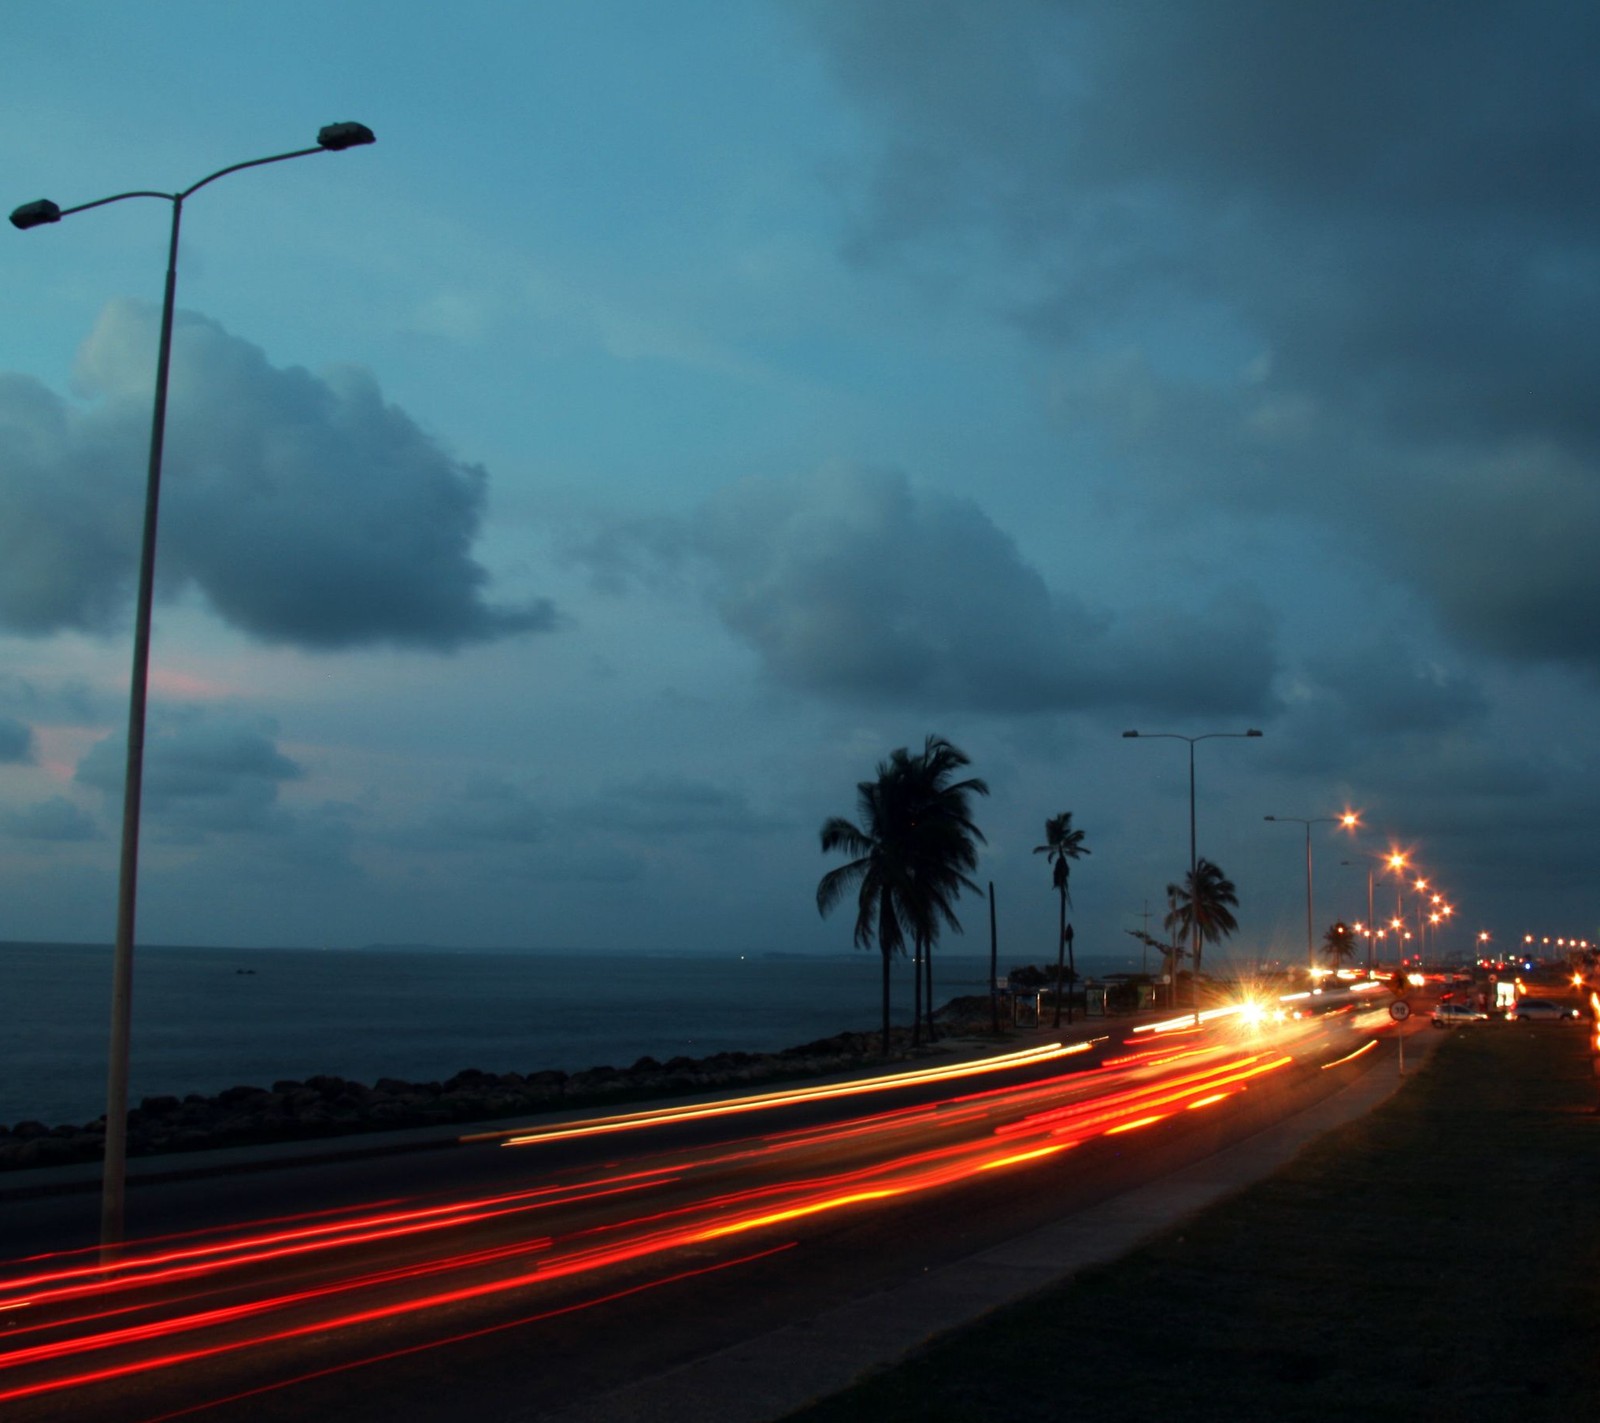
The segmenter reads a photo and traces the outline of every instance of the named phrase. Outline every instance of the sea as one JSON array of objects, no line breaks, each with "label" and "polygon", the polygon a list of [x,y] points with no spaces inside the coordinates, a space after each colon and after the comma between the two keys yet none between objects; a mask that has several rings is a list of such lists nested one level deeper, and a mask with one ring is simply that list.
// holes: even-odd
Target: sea
[{"label": "sea", "polygon": [[[453,950],[435,948],[259,949],[139,946],[135,953],[129,1097],[216,1093],[227,1088],[329,1073],[370,1084],[382,1077],[439,1082],[468,1067],[496,1073],[628,1066],[642,1057],[706,1056],[725,1051],[773,1052],[850,1030],[872,1031],[881,1025],[881,961],[875,952],[790,955],[733,952],[700,954]],[[104,1114],[112,955],[110,946],[0,942],[0,1123],[82,1124]],[[988,992],[989,956],[937,953],[935,959],[935,1001]],[[893,1022],[910,1022],[912,968],[897,960],[892,987]],[[1126,962],[1079,963],[1086,974],[1127,969]]]}]

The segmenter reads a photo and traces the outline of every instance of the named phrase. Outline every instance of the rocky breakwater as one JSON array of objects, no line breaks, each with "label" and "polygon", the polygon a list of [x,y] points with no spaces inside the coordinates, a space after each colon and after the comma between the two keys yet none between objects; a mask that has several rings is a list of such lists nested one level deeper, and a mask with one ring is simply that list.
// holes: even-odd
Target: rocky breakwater
[{"label": "rocky breakwater", "polygon": [[[880,1034],[845,1033],[771,1054],[729,1052],[698,1059],[677,1056],[664,1064],[645,1056],[628,1068],[596,1067],[580,1072],[543,1071],[495,1074],[469,1068],[442,1082],[412,1083],[384,1077],[370,1086],[328,1074],[275,1082],[270,1088],[237,1085],[215,1095],[145,1097],[129,1114],[128,1154],[139,1156],[311,1139],[350,1134],[489,1121],[563,1109],[698,1093],[846,1071],[884,1061]],[[98,1160],[103,1150],[104,1120],[85,1125],[52,1127],[34,1120],[0,1127],[0,1171]],[[909,1031],[896,1032],[890,1057],[903,1057],[909,1050]]]}]

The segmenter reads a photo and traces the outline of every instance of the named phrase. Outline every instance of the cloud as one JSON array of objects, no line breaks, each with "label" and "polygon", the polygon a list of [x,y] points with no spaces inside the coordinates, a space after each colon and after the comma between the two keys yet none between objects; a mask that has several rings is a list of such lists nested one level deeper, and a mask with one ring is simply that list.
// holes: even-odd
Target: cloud
[{"label": "cloud", "polygon": [[1578,0],[1504,4],[1319,6],[1231,0],[1192,6],[999,0],[981,8],[814,0],[803,5],[841,88],[867,122],[845,251],[880,274],[938,272],[921,292],[984,301],[1058,358],[1066,387],[1063,421],[1109,442],[1130,503],[1159,490],[1169,510],[1205,501],[1235,514],[1331,518],[1392,576],[1421,590],[1459,643],[1512,660],[1565,663],[1600,677],[1600,577],[1587,545],[1600,491],[1600,199],[1600,109],[1588,59],[1600,44],[1600,11]]},{"label": "cloud", "polygon": [[462,793],[445,801],[429,818],[418,842],[458,848],[467,844],[535,845],[546,840],[550,833],[550,814],[523,788],[503,780],[483,779],[468,785]]},{"label": "cloud", "polygon": [[607,587],[617,587],[629,563],[646,583],[660,583],[659,570],[693,567],[727,629],[757,652],[774,682],[821,698],[859,704],[1020,714],[1100,707],[1258,712],[1271,704],[1273,619],[1253,595],[1232,590],[1196,610],[1161,604],[1110,612],[1053,591],[975,502],[917,491],[901,474],[833,464],[803,478],[745,481],[723,491],[684,521],[619,520],[581,551]]},{"label": "cloud", "polygon": [[30,764],[37,758],[32,727],[0,712],[0,764]]},{"label": "cloud", "polygon": [[1307,668],[1322,695],[1335,704],[1339,721],[1357,735],[1383,736],[1410,734],[1433,735],[1482,723],[1489,707],[1482,690],[1463,674],[1423,659],[1394,637],[1384,637],[1330,651],[1314,653],[1307,660]]},{"label": "cloud", "polygon": [[[141,805],[144,816],[166,839],[191,844],[213,835],[246,832],[282,835],[293,829],[293,819],[278,803],[279,787],[304,775],[301,766],[279,752],[268,729],[231,720],[188,716],[146,737]],[[109,802],[120,806],[124,782],[125,739],[116,735],[97,742],[76,768],[76,781],[103,793]]]},{"label": "cloud", "polygon": [[788,828],[790,821],[754,810],[744,791],[691,777],[654,774],[609,789],[595,802],[574,809],[574,819],[598,829],[648,837],[691,834],[719,834],[752,835]]},{"label": "cloud", "polygon": [[[174,332],[158,576],[165,591],[194,586],[226,622],[264,641],[327,649],[377,644],[444,650],[557,625],[557,614],[546,600],[511,609],[487,602],[488,572],[470,556],[484,515],[487,474],[450,457],[358,369],[340,369],[316,376],[300,368],[274,368],[260,350],[201,317],[180,312]],[[156,314],[142,305],[122,301],[108,307],[80,353],[76,381],[84,405],[69,405],[30,377],[0,376],[0,625],[29,634],[108,626],[130,593],[140,523]]]},{"label": "cloud", "polygon": [[57,843],[90,841],[100,837],[99,827],[93,818],[65,797],[56,796],[5,814],[3,822],[8,833],[22,840]]}]

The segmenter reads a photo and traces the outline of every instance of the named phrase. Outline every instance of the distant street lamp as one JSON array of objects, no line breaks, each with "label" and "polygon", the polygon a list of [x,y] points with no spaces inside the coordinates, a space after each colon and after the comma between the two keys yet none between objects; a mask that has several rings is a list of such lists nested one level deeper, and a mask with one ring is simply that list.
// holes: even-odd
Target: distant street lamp
[{"label": "distant street lamp", "polygon": [[1269,822],[1285,822],[1301,824],[1305,829],[1306,924],[1307,932],[1307,951],[1308,971],[1314,975],[1316,966],[1314,931],[1311,826],[1318,823],[1337,824],[1352,830],[1359,822],[1354,814],[1347,812],[1341,816],[1304,818],[1267,815],[1263,819]]},{"label": "distant street lamp", "polygon": [[237,171],[324,152],[335,152],[375,142],[374,133],[362,124],[342,121],[320,129],[316,146],[228,165],[175,194],[137,189],[64,209],[45,198],[21,205],[9,215],[12,225],[22,230],[53,223],[73,214],[131,198],[154,198],[170,203],[172,214],[158,352],[136,604],[122,825],[107,1088],[101,1227],[103,1250],[120,1243],[124,1233],[127,1103],[134,929],[154,564],[181,216],[185,200],[215,180]]},{"label": "distant street lamp", "polygon": [[[1192,900],[1197,878],[1195,770],[1194,749],[1196,743],[1208,739],[1233,739],[1260,738],[1263,734],[1258,728],[1236,733],[1209,733],[1193,736],[1171,733],[1142,733],[1136,730],[1128,730],[1122,733],[1123,739],[1176,739],[1188,743],[1189,773],[1190,881],[1192,993],[1195,1020],[1199,1022],[1199,988],[1198,984],[1200,927]],[[1176,988],[1176,965],[1174,965],[1174,992]]]}]

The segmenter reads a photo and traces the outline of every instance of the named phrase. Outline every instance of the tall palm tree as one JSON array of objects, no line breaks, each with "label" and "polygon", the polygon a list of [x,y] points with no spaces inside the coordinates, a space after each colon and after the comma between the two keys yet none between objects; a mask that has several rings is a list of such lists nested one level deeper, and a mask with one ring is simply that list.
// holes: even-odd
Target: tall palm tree
[{"label": "tall palm tree", "polygon": [[[834,816],[821,827],[822,852],[844,851],[851,859],[824,875],[817,888],[818,912],[826,916],[854,886],[857,890],[856,946],[871,947],[875,940],[883,961],[882,986],[883,1047],[890,1050],[891,961],[910,940],[918,958],[914,1033],[919,1043],[922,1012],[922,969],[944,925],[960,930],[953,903],[963,889],[980,890],[968,873],[978,865],[976,845],[985,839],[971,818],[970,797],[989,794],[985,783],[975,778],[953,783],[951,778],[969,759],[945,739],[930,735],[916,756],[903,747],[878,764],[876,779],[857,784],[858,823]],[[931,1023],[931,970],[928,979]]]},{"label": "tall palm tree", "polygon": [[1202,943],[1217,943],[1237,930],[1239,924],[1230,910],[1238,905],[1236,887],[1215,864],[1201,857],[1181,884],[1169,884],[1166,888],[1170,909],[1164,921],[1165,927],[1180,930],[1194,943],[1193,960],[1194,993],[1197,1005],[1201,967]]},{"label": "tall palm tree", "polygon": [[[1069,810],[1046,820],[1046,844],[1035,847],[1034,853],[1048,855],[1052,866],[1052,882],[1059,895],[1060,918],[1058,936],[1058,957],[1056,977],[1056,1000],[1054,1026],[1059,1028],[1061,1021],[1063,955],[1073,952],[1068,938],[1066,912],[1071,902],[1069,884],[1071,862],[1091,852],[1084,843],[1084,831],[1072,828],[1072,814]],[[1072,1020],[1070,997],[1072,983],[1076,981],[1075,956],[1067,982],[1068,1007],[1067,1018],[1069,1025]]]},{"label": "tall palm tree", "polygon": [[914,941],[921,949],[923,1012],[930,1040],[933,1036],[934,999],[932,954],[939,937],[941,919],[959,932],[961,925],[946,905],[965,889],[981,894],[980,886],[968,874],[978,867],[977,844],[986,842],[971,816],[971,797],[988,794],[988,785],[979,778],[952,779],[970,763],[968,757],[944,738],[929,735],[921,754],[908,759],[919,860],[917,876],[936,891],[926,907],[936,912],[923,914],[914,929]]}]

